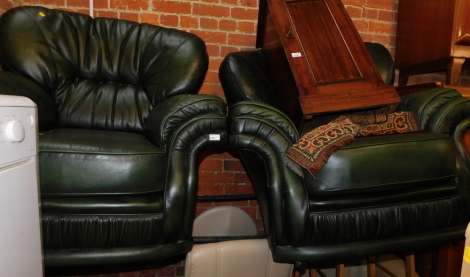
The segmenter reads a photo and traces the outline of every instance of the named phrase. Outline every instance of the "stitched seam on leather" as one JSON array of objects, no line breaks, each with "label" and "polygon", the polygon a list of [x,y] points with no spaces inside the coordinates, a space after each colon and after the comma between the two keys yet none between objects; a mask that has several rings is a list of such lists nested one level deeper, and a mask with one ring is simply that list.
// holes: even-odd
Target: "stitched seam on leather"
[{"label": "stitched seam on leather", "polygon": [[[141,77],[142,79],[141,74],[139,74],[139,87],[136,89],[134,102],[135,101],[136,110],[138,111],[139,119],[140,122],[144,133],[146,128],[145,119],[147,118],[151,111],[154,107],[154,103],[152,103],[151,99],[147,93],[143,88],[142,80],[140,79]],[[139,101],[139,96],[138,92],[141,88],[146,97],[150,107],[149,108],[147,112],[147,117],[144,118],[140,105],[138,105]],[[152,33],[152,35],[147,37],[147,43],[143,46],[142,47],[142,59],[147,51],[147,49],[151,43],[160,32],[160,27],[156,28]],[[141,60],[140,62],[139,60],[139,67],[138,71],[139,73],[143,70],[140,69],[143,67],[144,62]],[[141,30],[143,28],[142,27],[143,23],[141,26]]]},{"label": "stitched seam on leather", "polygon": [[441,201],[448,199],[450,200],[458,198],[463,198],[459,195],[452,195],[450,196],[442,197],[430,199],[425,201],[423,201],[416,203],[416,201],[410,200],[411,201],[402,202],[395,204],[371,205],[363,207],[350,208],[340,209],[328,211],[311,211],[309,212],[309,216],[311,216],[317,214],[331,214],[349,211],[369,210],[373,208],[390,207],[398,207],[406,205],[415,204],[420,204],[432,202]]},{"label": "stitched seam on leather", "polygon": [[[104,49],[102,48],[104,47],[100,47],[100,50],[104,50],[104,53],[105,58],[112,69],[113,68],[114,68],[112,61],[111,54],[109,52],[110,46],[109,48],[108,42],[109,41],[105,39],[101,41],[103,41],[105,45]],[[103,52],[103,51],[100,51],[100,55]]]},{"label": "stitched seam on leather", "polygon": [[[147,50],[154,40],[164,27],[156,26],[152,25],[152,26],[156,27],[153,31],[152,29],[152,34],[146,37],[146,43],[141,47],[142,49],[142,60]],[[138,71],[141,72],[141,69],[144,64],[145,63],[141,61],[139,61],[139,67]],[[148,24],[142,23],[140,27],[140,30],[142,30],[142,26],[145,25],[151,26]],[[139,80],[140,86],[142,86],[142,80]],[[149,101],[149,102],[153,108],[154,104]],[[142,78],[142,75],[139,74],[139,77]],[[150,97],[146,94],[148,93],[145,93],[147,97]],[[137,49],[136,47],[136,51],[138,51]]]},{"label": "stitched seam on leather", "polygon": [[[146,93],[143,89],[142,84],[139,84],[141,85],[135,87],[133,101],[134,99],[134,105],[138,119],[140,123],[141,132],[145,134],[145,129],[146,123],[145,125],[145,120],[148,116],[153,108],[153,106],[149,100],[148,96]],[[139,104],[139,91],[141,90],[145,93],[143,93],[147,99],[146,100],[148,101],[149,107],[146,113],[146,114],[145,118],[144,115],[140,105]]]},{"label": "stitched seam on leather", "polygon": [[[71,28],[74,35],[75,43],[76,47],[78,48],[80,45],[80,43],[78,43],[78,38],[77,29],[75,28]],[[65,15],[70,24],[72,25],[72,20],[69,13],[65,13]],[[77,54],[78,58],[78,59],[80,62],[80,49],[76,49]],[[79,62],[76,65],[79,67],[80,67],[81,63]],[[80,68],[79,68],[77,68],[77,72],[80,72]]]},{"label": "stitched seam on leather", "polygon": [[[124,50],[125,46],[127,46],[129,39],[134,33],[135,32],[137,32],[137,34],[136,43],[133,45],[137,45],[141,34],[141,25],[139,24],[135,25],[133,25],[127,30],[125,35],[124,36],[120,46],[121,46],[119,50],[119,60],[117,66],[118,70],[117,75],[120,76],[121,76],[121,64]],[[134,52],[134,56],[135,58],[135,54]]]},{"label": "stitched seam on leather", "polygon": [[26,13],[37,26],[38,28],[41,32],[41,34],[44,40],[47,44],[48,46],[50,59],[54,61],[54,63],[55,73],[59,72],[58,71],[56,63],[54,57],[54,55],[52,55],[51,47],[49,41],[47,40],[43,30],[41,27],[33,17],[26,9],[23,9],[24,13]]},{"label": "stitched seam on leather", "polygon": [[131,195],[144,195],[158,193],[165,191],[162,187],[161,189],[149,190],[145,191],[133,192],[110,193],[89,192],[75,193],[70,193],[66,192],[60,193],[55,193],[45,192],[41,193],[42,198],[43,197],[53,197],[74,196],[96,196],[94,195],[103,196],[117,196],[122,195],[126,196]]},{"label": "stitched seam on leather", "polygon": [[397,140],[385,142],[370,144],[365,144],[357,145],[357,146],[353,144],[347,146],[343,148],[338,149],[338,151],[352,149],[357,148],[361,148],[375,146],[380,146],[392,144],[402,144],[418,142],[432,141],[449,140],[451,139],[450,135],[449,137],[442,137],[428,138],[424,138],[416,140],[402,140],[404,141]]},{"label": "stitched seam on leather", "polygon": [[[208,65],[208,57],[206,60],[207,55],[207,51],[204,55],[204,63],[200,70],[198,75],[199,77],[197,82],[194,82],[194,84],[192,88],[189,90],[193,90],[199,82],[201,77],[203,77],[204,79],[205,75],[204,72],[207,71]],[[198,40],[200,38],[196,36]],[[186,43],[187,41],[183,42]],[[205,42],[204,45],[205,47]],[[188,39],[189,41],[189,38]]]},{"label": "stitched seam on leather", "polygon": [[[84,45],[84,55],[85,56],[81,57],[83,61],[86,61],[88,56],[89,56],[89,51],[91,48],[89,45],[91,41],[91,38],[95,32],[94,25],[95,27],[94,21],[93,19],[89,21],[85,28],[87,30],[86,33]],[[78,71],[80,75],[83,70],[84,72],[81,61],[78,66],[80,66],[79,67]],[[100,81],[100,79],[96,80],[99,81]],[[98,64],[98,68],[99,70],[99,66]]]},{"label": "stitched seam on leather", "polygon": [[158,155],[167,154],[167,152],[134,152],[130,153],[122,152],[85,152],[77,151],[57,150],[40,150],[39,153],[58,153],[62,154],[64,153],[69,154],[73,154],[94,155],[107,155],[112,156],[117,155],[121,156],[138,155]]},{"label": "stitched seam on leather", "polygon": [[[110,127],[113,131],[114,129],[114,125],[116,110],[116,106],[119,90],[120,84],[117,84],[113,93],[111,108],[110,121]],[[93,122],[97,117],[95,116],[96,106],[98,105],[94,105],[93,112]],[[107,125],[106,122],[105,125]],[[94,126],[94,121],[93,124]]]},{"label": "stitched seam on leather", "polygon": [[[91,215],[98,217],[106,217],[106,218],[119,216],[124,217],[129,217],[131,218],[137,216],[141,218],[152,218],[161,219],[165,216],[163,216],[163,212],[157,213],[151,212],[153,213],[101,213],[103,214],[98,213],[94,213]],[[54,216],[58,216],[62,215],[66,217],[81,217],[79,216],[89,217],[91,213],[56,213],[52,212],[54,213],[45,213],[42,215],[51,217]]]},{"label": "stitched seam on leather", "polygon": [[[119,60],[117,65],[118,69],[117,75],[121,78],[121,65],[124,48],[124,44],[125,46],[129,40],[130,36],[133,35],[134,31],[138,28],[137,34],[138,38],[136,40],[137,42],[141,34],[141,26],[140,24],[138,25],[134,25],[129,29],[125,35],[123,41],[122,39],[121,47],[119,50]],[[119,91],[119,88],[121,84],[116,85],[116,90],[114,94],[111,114],[111,128],[114,129],[114,126],[116,114],[116,107],[117,99]],[[141,123],[141,128],[145,127],[142,123],[142,118],[141,114],[138,114],[139,118],[139,120]],[[138,87],[140,87],[136,85],[135,88],[134,95],[138,93]],[[138,107],[137,103],[136,101],[135,106],[137,111],[141,111],[136,107]],[[135,124],[134,126],[133,130],[135,128]],[[135,58],[135,54],[134,52],[134,56]],[[140,79],[139,82],[140,84]]]},{"label": "stitched seam on leather", "polygon": [[[322,191],[332,192],[339,191],[355,191],[380,187],[387,186],[398,185],[411,183],[418,182],[423,182],[440,180],[444,180],[456,177],[457,173],[456,174],[443,176],[444,177],[439,177],[438,179],[434,178],[414,180],[408,180],[404,182],[402,182],[384,183],[372,186],[363,187],[359,188],[341,189],[337,189],[321,190]],[[326,195],[323,193],[319,194],[312,193],[315,195]],[[317,192],[320,191],[320,190],[313,190]]]},{"label": "stitched seam on leather", "polygon": [[[189,41],[190,41],[190,39],[189,37],[183,41],[175,50],[174,48],[174,52],[171,59],[169,60],[169,64],[170,62],[170,60],[173,59],[176,55],[176,54],[180,48]],[[206,68],[206,63],[204,60],[204,65],[199,72],[198,77],[198,79],[200,79],[200,77],[204,71],[204,68]],[[199,80],[197,82],[193,82],[193,86],[189,88],[189,90],[187,91],[191,91],[197,86],[195,85],[199,83]],[[188,93],[188,92],[184,92],[180,93],[183,94]],[[165,98],[167,98],[167,95],[165,95]]]}]

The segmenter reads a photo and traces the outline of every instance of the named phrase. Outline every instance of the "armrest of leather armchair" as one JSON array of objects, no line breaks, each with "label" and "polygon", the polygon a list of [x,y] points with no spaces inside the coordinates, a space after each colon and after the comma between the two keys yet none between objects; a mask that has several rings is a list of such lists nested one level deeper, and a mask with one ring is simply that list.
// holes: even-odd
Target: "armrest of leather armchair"
[{"label": "armrest of leather armchair", "polygon": [[[193,218],[195,213],[195,207],[197,184],[197,175],[199,159],[203,151],[210,147],[222,146],[226,144],[226,104],[222,99],[216,96],[199,94],[201,95],[178,95],[165,100],[153,108],[145,123],[147,136],[152,142],[168,152],[168,172],[165,193],[165,200],[172,204],[167,206],[165,214],[165,242],[177,242],[178,238],[190,239],[191,235]],[[182,175],[181,172],[188,172]]]},{"label": "armrest of leather armchair", "polygon": [[174,143],[174,133],[180,129],[182,125],[187,125],[200,119],[213,117],[216,118],[225,118],[226,114],[226,104],[222,99],[216,96],[201,94],[197,95],[186,94],[174,96],[163,101],[155,106],[147,118],[145,123],[146,133],[150,141],[157,145],[163,149],[167,149],[172,137]]},{"label": "armrest of leather armchair", "polygon": [[453,89],[443,88],[436,88],[424,90],[403,96],[401,98],[402,100],[397,110],[413,111],[417,111],[419,119],[423,128],[427,131],[433,131],[430,129],[428,130],[430,119],[435,116],[436,112],[449,102],[456,99],[461,99],[462,97],[460,93]]},{"label": "armrest of leather armchair", "polygon": [[423,128],[428,132],[448,134],[452,136],[455,142],[458,151],[466,163],[470,163],[470,157],[463,141],[464,134],[470,129],[470,99],[462,97],[460,93],[456,90],[451,88],[435,88],[407,95],[402,97],[402,101],[398,109],[403,110],[414,110],[418,111],[418,115]]},{"label": "armrest of leather armchair", "polygon": [[[279,242],[287,238],[294,243],[305,236],[304,231],[309,230],[305,226],[309,224],[308,215],[308,197],[302,178],[289,169],[284,162],[282,154],[294,143],[298,140],[298,134],[294,125],[286,115],[277,109],[267,104],[253,101],[243,101],[231,106],[229,114],[229,146],[233,149],[239,151],[259,154],[264,164],[260,164],[257,159],[243,158],[245,163],[253,169],[252,171],[265,172],[268,176],[265,187],[254,187],[259,198],[267,198],[271,201],[261,201],[260,205],[269,203],[269,207],[261,207],[265,224],[274,224],[265,228],[269,232],[273,232]],[[288,234],[284,234],[284,230],[297,230]],[[270,220],[269,217],[277,217],[277,220]]]},{"label": "armrest of leather armchair", "polygon": [[[289,145],[295,143],[299,138],[298,133],[293,123],[288,116],[278,109],[268,104],[257,101],[242,101],[234,105],[230,108],[229,121],[232,120],[246,118],[251,118],[260,122],[271,126],[274,128],[285,138]],[[280,148],[279,151],[285,152],[288,149]],[[242,130],[232,130],[235,132],[242,132]],[[237,124],[231,126],[244,127]],[[245,127],[252,127],[249,124]]]},{"label": "armrest of leather armchair", "polygon": [[46,130],[53,128],[55,126],[56,118],[56,105],[52,96],[38,84],[16,73],[5,71],[0,71],[0,94],[11,95],[24,96],[36,103],[38,110],[39,131]]}]

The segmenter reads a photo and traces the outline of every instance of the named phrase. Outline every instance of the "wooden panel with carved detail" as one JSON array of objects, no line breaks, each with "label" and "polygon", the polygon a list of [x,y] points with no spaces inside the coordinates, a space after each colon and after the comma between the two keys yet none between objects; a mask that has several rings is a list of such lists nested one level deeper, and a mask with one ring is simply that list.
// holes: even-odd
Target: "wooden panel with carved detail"
[{"label": "wooden panel with carved detail", "polygon": [[388,107],[392,110],[399,101],[398,95],[393,87],[385,86],[375,65],[344,7],[340,1],[332,0],[261,0],[257,44],[264,52],[275,83],[276,91],[281,109],[291,117],[301,130],[306,121],[325,114],[329,114]]},{"label": "wooden panel with carved detail", "polygon": [[[296,33],[303,52],[316,85],[324,84],[343,81],[358,80],[362,78],[361,73],[349,51],[347,45],[343,39],[332,14],[328,7],[324,1],[286,1],[286,5],[289,17],[295,29],[292,33]],[[310,17],[317,19],[315,20],[304,20]],[[292,34],[292,40],[295,36]],[[325,47],[327,45],[332,47]]]}]

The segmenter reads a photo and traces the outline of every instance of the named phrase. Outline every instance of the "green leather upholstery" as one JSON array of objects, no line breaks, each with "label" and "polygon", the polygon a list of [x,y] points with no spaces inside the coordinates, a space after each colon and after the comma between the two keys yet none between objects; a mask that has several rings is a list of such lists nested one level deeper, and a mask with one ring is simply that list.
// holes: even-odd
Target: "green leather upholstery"
[{"label": "green leather upholstery", "polygon": [[387,48],[385,48],[382,44],[369,42],[365,42],[365,44],[383,80],[386,85],[393,85],[395,78],[395,71],[393,58]]},{"label": "green leather upholstery", "polygon": [[[39,167],[45,268],[94,267],[152,264],[189,251],[193,244],[191,236],[195,207],[199,158],[207,148],[224,145],[226,138],[226,104],[221,98],[209,95],[196,95],[207,72],[208,60],[205,44],[199,37],[182,31],[110,18],[95,18],[82,14],[36,7],[19,7],[4,13],[0,19],[0,59],[4,71],[0,71],[0,93],[27,96],[37,103],[39,116]],[[211,134],[219,135],[221,140],[211,139]]]},{"label": "green leather upholstery", "polygon": [[[294,125],[281,111],[271,105],[276,100],[264,101],[260,99],[270,95],[272,87],[262,85],[269,82],[269,73],[260,69],[265,62],[261,50],[230,53],[222,62],[219,73],[227,100],[231,105],[229,112],[229,146],[238,151],[257,194],[268,239],[275,261],[282,262],[314,262],[336,261],[412,250],[462,240],[469,220],[470,178],[470,164],[469,155],[463,145],[462,136],[470,127],[470,100],[462,98],[455,89],[434,89],[403,96],[399,110],[417,111],[424,132],[359,138],[354,142],[336,151],[314,178],[304,171],[304,179],[292,171],[284,162],[282,154],[300,138]],[[253,96],[257,91],[261,96]]]}]

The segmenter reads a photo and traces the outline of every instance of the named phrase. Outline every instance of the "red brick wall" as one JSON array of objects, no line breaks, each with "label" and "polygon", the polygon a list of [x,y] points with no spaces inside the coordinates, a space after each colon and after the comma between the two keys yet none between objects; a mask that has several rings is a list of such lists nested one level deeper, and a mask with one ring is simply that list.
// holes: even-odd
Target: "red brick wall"
[{"label": "red brick wall", "polygon": [[396,23],[396,13],[398,4],[398,0],[344,0],[343,2],[359,33],[364,41],[377,42],[383,44],[394,54]]},{"label": "red brick wall", "polygon": [[[258,5],[257,0],[109,0],[95,0],[94,7],[94,16],[113,17],[183,29],[196,34],[206,41],[210,58],[209,70],[200,93],[223,96],[217,73],[220,63],[227,53],[247,49],[253,49],[255,45]],[[382,43],[394,53],[395,44],[396,14],[398,0],[342,0],[363,40]],[[252,193],[251,185],[239,161],[228,153],[210,155],[200,165],[199,195]],[[0,0],[0,14],[13,6],[24,5],[41,5],[52,8],[57,8],[88,13],[88,0]],[[242,207],[256,220],[261,233],[263,229],[259,212],[256,201],[240,201],[233,203],[200,203],[197,208],[199,213],[211,206],[225,204],[236,205]],[[119,274],[119,276],[181,276],[183,264],[179,264],[161,269]],[[411,81],[427,81],[430,77],[412,77]],[[442,78],[439,76],[431,78]]]}]

